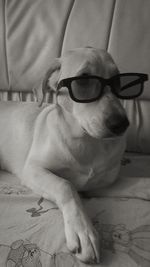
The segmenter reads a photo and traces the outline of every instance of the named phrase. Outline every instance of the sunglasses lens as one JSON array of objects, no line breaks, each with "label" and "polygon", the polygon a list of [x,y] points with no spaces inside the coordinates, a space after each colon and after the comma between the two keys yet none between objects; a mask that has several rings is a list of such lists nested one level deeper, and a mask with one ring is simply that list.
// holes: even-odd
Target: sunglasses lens
[{"label": "sunglasses lens", "polygon": [[72,81],[71,84],[72,93],[75,99],[78,101],[84,102],[85,101],[92,101],[96,100],[99,96],[101,92],[101,84],[99,80],[95,78],[91,78],[87,77],[85,78],[79,78]]},{"label": "sunglasses lens", "polygon": [[117,80],[118,80],[116,85],[117,89],[117,92],[119,96],[126,99],[127,98],[133,98],[141,94],[142,90],[142,82],[139,77],[140,76],[134,75],[124,75],[122,76],[120,75]]}]

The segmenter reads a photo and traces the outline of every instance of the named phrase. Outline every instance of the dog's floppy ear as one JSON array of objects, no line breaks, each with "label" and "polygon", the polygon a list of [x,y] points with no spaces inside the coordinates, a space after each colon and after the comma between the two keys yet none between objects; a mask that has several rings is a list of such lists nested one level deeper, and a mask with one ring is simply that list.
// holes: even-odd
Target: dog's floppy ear
[{"label": "dog's floppy ear", "polygon": [[[48,92],[52,95],[55,90],[56,92],[56,87],[55,89],[59,76],[59,74],[61,66],[61,62],[60,58],[56,58],[51,64],[49,68],[44,76],[44,77],[38,86],[34,89],[33,89],[36,96],[37,100],[40,104],[38,105],[40,106],[42,105],[45,99],[46,92]],[[51,77],[54,76],[52,84],[50,81]]]}]

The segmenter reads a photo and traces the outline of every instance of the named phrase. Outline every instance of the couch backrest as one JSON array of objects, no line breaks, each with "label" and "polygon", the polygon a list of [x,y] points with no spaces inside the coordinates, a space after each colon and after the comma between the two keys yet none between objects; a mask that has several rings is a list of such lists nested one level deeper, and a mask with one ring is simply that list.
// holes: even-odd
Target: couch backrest
[{"label": "couch backrest", "polygon": [[[44,74],[53,58],[61,55],[65,50],[77,47],[86,46],[92,46],[105,49],[111,53],[121,72],[141,72],[150,74],[150,32],[149,28],[150,22],[150,0],[144,0],[66,0],[26,0],[22,1],[14,0],[0,0],[0,59],[1,63],[0,76],[0,90],[8,93],[1,93],[1,98],[11,99],[11,93],[8,92],[22,91],[32,99],[30,92]],[[131,101],[125,101],[124,104],[131,122],[131,126],[128,132],[128,150],[150,153],[150,82],[146,82],[143,95],[137,100]],[[16,99],[20,93],[12,97]],[[26,98],[21,94],[20,99]]]}]

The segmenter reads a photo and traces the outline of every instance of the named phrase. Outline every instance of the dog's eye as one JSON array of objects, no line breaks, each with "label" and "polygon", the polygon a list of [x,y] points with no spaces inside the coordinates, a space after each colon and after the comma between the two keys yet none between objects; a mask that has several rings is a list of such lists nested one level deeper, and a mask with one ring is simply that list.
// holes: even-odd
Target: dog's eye
[{"label": "dog's eye", "polygon": [[72,91],[72,93],[76,99],[81,100],[89,100],[95,98],[99,95],[100,89],[100,85],[98,80],[96,79],[92,79],[90,78],[82,79],[83,78],[72,81],[71,85]]}]

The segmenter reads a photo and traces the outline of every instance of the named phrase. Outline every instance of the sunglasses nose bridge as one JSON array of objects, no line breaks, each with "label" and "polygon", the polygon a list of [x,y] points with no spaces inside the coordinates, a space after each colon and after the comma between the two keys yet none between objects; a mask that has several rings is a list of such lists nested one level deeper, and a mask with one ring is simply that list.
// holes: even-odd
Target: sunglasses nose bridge
[{"label": "sunglasses nose bridge", "polygon": [[107,82],[103,85],[103,89],[104,93],[112,93],[112,87],[109,82]]}]

